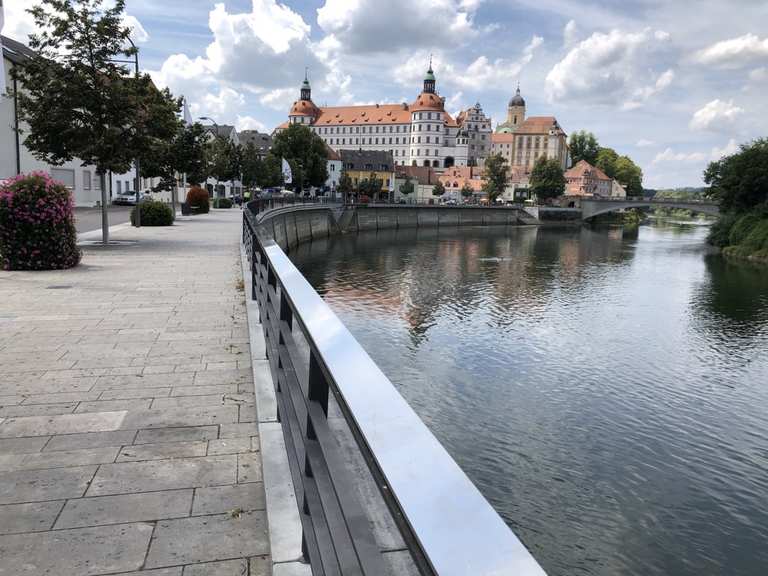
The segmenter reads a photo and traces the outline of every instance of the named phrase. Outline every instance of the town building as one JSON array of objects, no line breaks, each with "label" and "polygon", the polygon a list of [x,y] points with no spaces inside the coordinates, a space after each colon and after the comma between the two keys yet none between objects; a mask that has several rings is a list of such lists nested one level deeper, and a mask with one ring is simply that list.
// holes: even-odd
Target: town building
[{"label": "town building", "polygon": [[246,147],[250,144],[253,144],[260,158],[263,159],[269,151],[272,145],[272,136],[266,133],[259,132],[258,130],[241,130],[237,136],[241,146]]},{"label": "town building", "polygon": [[520,167],[529,172],[539,158],[543,157],[551,159],[556,159],[564,170],[568,167],[570,160],[566,134],[554,116],[538,116],[526,117],[526,105],[518,87],[516,93],[508,104],[507,117],[506,121],[498,125],[492,139],[491,153],[501,154],[511,167]]},{"label": "town building", "polygon": [[485,158],[490,155],[492,147],[492,123],[491,118],[486,116],[483,111],[479,101],[475,106],[459,113],[456,120],[458,125],[462,127],[467,136],[468,150],[467,152],[468,156],[467,164],[470,166],[483,166]]},{"label": "town building", "polygon": [[[224,181],[220,181],[210,175],[205,182],[205,186],[211,197],[224,197],[231,198],[242,193],[242,182],[238,179]],[[228,141],[235,146],[240,146],[242,142],[238,133],[235,127],[230,125],[223,125],[213,124],[204,126],[205,131],[208,136],[208,141],[211,142],[217,137]]]},{"label": "town building", "polygon": [[[436,198],[433,196],[432,191],[435,185],[440,179],[440,173],[436,168],[423,166],[403,166],[399,165],[395,167],[394,196],[394,200],[398,202],[403,201],[407,203],[426,203],[435,202]],[[411,194],[405,195],[400,192],[400,187],[410,179],[415,191]]]},{"label": "town building", "polygon": [[381,181],[381,193],[389,193],[393,185],[394,173],[394,159],[388,151],[366,150],[347,150],[341,149],[339,153],[343,171],[350,177],[354,189],[356,189],[362,181],[374,178]]},{"label": "town building", "polygon": [[343,169],[343,165],[341,157],[338,153],[331,148],[327,147],[328,156],[327,161],[327,169],[328,177],[325,184],[326,191],[331,193],[331,195],[335,197],[335,193],[338,187]]},{"label": "town building", "polygon": [[[337,150],[385,151],[391,154],[395,165],[429,167],[440,170],[453,166],[467,166],[470,162],[481,163],[490,151],[491,120],[483,114],[479,106],[459,114],[461,123],[445,110],[445,99],[436,91],[436,79],[431,64],[424,78],[422,91],[412,103],[379,104],[360,106],[319,107],[312,101],[310,81],[305,77],[298,100],[294,102],[289,113],[289,120],[277,127],[276,131],[283,130],[291,124],[305,125],[321,137],[325,143]],[[474,149],[470,149],[470,125],[471,130]]]},{"label": "town building", "polygon": [[566,183],[565,196],[594,196],[607,197],[612,196],[613,180],[598,168],[591,165],[585,160],[580,160],[577,164],[564,173]]}]

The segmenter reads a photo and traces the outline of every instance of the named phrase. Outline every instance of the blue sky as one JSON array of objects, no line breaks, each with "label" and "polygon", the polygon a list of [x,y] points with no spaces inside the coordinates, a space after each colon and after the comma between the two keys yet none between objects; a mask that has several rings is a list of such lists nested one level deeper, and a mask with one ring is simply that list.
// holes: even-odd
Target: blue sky
[{"label": "blue sky", "polygon": [[[479,101],[495,123],[504,120],[506,104],[519,81],[531,115],[555,115],[568,133],[583,129],[594,131],[601,143],[633,158],[643,167],[646,187],[701,185],[701,172],[710,160],[735,150],[738,143],[768,134],[768,3],[761,0],[716,1],[612,0],[580,2],[565,0],[240,0],[221,2],[195,0],[127,0],[128,20],[140,45],[142,67],[151,72],[157,83],[189,98],[194,116],[212,116],[217,122],[270,130],[286,119],[288,108],[296,98],[305,67],[309,67],[315,103],[340,104],[413,101],[431,53],[434,57],[438,88],[452,113]],[[7,0],[4,34],[23,40],[34,27],[23,9],[31,0]]]}]

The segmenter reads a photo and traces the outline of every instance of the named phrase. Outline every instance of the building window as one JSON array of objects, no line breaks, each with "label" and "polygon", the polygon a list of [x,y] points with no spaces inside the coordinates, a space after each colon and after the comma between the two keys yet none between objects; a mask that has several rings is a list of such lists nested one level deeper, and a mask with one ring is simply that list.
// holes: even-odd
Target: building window
[{"label": "building window", "polygon": [[439,137],[435,137],[435,143],[438,144],[439,144]]},{"label": "building window", "polygon": [[83,172],[83,188],[87,190],[91,190],[91,172],[87,170],[86,170],[84,171]]},{"label": "building window", "polygon": [[120,194],[122,191],[122,182],[120,181],[116,181],[117,194]]},{"label": "building window", "polygon": [[74,189],[75,183],[75,174],[74,170],[68,169],[56,168],[52,168],[50,172],[52,178],[59,181],[64,184],[67,188]]},{"label": "building window", "polygon": [[421,143],[421,137],[419,137],[421,136],[417,137],[417,143]]},{"label": "building window", "polygon": [[429,137],[431,136],[427,136],[426,138],[426,142],[429,143],[430,143],[431,138]]}]

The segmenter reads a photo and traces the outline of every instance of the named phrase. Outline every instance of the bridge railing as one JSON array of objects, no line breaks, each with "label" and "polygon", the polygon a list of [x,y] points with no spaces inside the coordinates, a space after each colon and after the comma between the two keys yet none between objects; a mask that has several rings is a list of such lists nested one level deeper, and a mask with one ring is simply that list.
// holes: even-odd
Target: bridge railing
[{"label": "bridge railing", "polygon": [[708,199],[677,199],[667,198],[645,197],[636,196],[616,197],[608,197],[595,196],[587,198],[583,198],[582,202],[588,201],[599,202],[645,202],[655,203],[694,204],[716,205],[716,202]]},{"label": "bridge railing", "polygon": [[[350,487],[356,478],[346,466],[328,423],[329,398],[333,395],[397,523],[421,573],[445,576],[543,576],[544,571],[355,339],[260,224],[266,214],[249,209],[244,214],[243,240],[251,262],[252,298],[258,302],[286,447],[303,529],[303,550],[315,576],[324,574],[382,576],[387,573],[367,520]],[[307,343],[308,355],[298,349],[295,334]]]}]

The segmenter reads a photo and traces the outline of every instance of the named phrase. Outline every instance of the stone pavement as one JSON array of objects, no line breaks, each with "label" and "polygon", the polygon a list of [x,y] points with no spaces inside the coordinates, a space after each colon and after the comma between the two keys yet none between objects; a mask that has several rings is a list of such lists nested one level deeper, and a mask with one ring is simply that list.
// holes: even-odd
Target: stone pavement
[{"label": "stone pavement", "polygon": [[111,247],[86,246],[82,264],[74,270],[51,272],[0,272],[0,576],[42,575],[73,576],[112,574],[156,576],[240,576],[269,574],[270,559],[261,462],[239,254],[240,210],[224,210],[180,220],[172,228],[123,229],[112,239],[125,242]]}]

